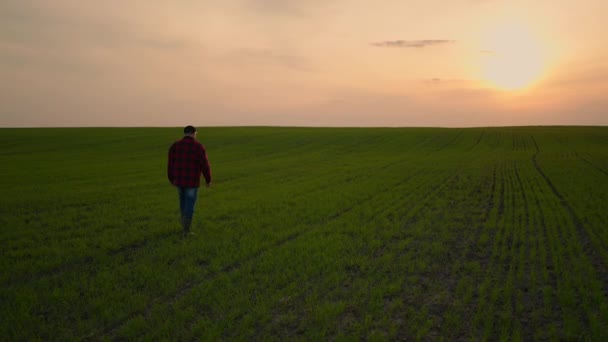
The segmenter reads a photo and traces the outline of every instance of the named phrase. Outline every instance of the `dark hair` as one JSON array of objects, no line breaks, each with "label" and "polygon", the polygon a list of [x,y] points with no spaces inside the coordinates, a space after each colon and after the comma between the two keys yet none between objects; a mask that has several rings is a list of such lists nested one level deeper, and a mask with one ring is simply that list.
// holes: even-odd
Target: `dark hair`
[{"label": "dark hair", "polygon": [[187,134],[192,134],[196,132],[196,128],[190,125],[189,125],[184,128],[184,133]]}]

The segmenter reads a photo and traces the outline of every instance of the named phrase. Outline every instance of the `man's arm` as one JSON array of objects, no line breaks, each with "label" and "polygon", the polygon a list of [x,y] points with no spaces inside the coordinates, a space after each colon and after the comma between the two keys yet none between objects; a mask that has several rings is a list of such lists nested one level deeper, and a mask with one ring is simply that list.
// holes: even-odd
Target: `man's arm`
[{"label": "man's arm", "polygon": [[211,177],[211,171],[206,151],[203,145],[201,144],[202,153],[201,166],[201,171],[206,181],[206,186],[210,186],[212,180]]},{"label": "man's arm", "polygon": [[172,145],[169,150],[168,155],[167,169],[167,173],[168,179],[172,185],[175,177],[174,173],[175,155],[175,145]]}]

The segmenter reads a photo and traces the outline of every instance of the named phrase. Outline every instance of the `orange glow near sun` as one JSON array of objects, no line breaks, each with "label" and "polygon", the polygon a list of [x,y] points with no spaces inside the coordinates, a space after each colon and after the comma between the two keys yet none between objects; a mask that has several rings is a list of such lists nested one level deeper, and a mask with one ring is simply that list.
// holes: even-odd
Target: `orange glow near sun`
[{"label": "orange glow near sun", "polygon": [[481,63],[481,70],[482,78],[492,87],[504,90],[519,90],[528,88],[535,84],[542,76],[546,68],[547,61],[541,40],[534,36],[532,30],[523,24],[510,23],[501,25],[487,32],[482,42],[484,53]]}]

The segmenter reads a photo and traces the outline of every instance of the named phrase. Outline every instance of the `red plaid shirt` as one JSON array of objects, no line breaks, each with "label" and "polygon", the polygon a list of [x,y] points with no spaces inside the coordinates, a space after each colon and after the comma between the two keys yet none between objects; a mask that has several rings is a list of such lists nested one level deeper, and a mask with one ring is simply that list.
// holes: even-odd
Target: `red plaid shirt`
[{"label": "red plaid shirt", "polygon": [[203,145],[191,137],[185,136],[184,138],[176,142],[170,147],[168,155],[168,179],[173,185],[183,187],[200,187],[200,178],[201,172],[204,176],[207,184],[211,183],[211,172],[205,149]]}]

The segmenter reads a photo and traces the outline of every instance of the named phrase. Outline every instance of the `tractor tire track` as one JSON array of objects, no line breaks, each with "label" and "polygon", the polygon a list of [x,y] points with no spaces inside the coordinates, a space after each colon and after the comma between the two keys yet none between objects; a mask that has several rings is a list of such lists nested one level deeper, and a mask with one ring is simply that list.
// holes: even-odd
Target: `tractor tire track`
[{"label": "tractor tire track", "polygon": [[561,193],[557,189],[551,180],[544,172],[537,161],[537,157],[540,151],[540,150],[536,141],[532,136],[532,140],[535,147],[535,152],[532,158],[533,163],[536,169],[553,193],[559,200],[563,208],[568,214],[575,228],[581,242],[583,250],[596,271],[603,284],[603,288],[604,296],[608,297],[608,271],[601,257],[593,245],[591,238],[585,228],[583,223],[574,210]]},{"label": "tractor tire track", "polygon": [[[543,277],[541,284],[547,284],[552,290],[551,299],[545,302],[544,297],[542,300],[545,306],[551,305],[551,309],[550,313],[556,316],[548,316],[543,313],[543,317],[546,321],[553,322],[559,322],[559,318],[562,317],[561,308],[555,303],[559,302],[556,294],[556,290],[558,285],[557,281],[556,268],[553,260],[556,258],[551,247],[550,239],[551,235],[545,219],[546,215],[541,204],[539,196],[541,184],[539,183],[540,179],[530,183],[535,186],[531,188],[535,207],[538,211],[538,222],[540,225],[541,230],[540,234],[543,238],[543,240],[539,242],[539,252],[541,251],[540,247],[542,242],[544,254],[543,263],[540,264],[542,277]],[[538,255],[539,259],[543,255]],[[557,239],[561,241],[563,239],[559,238]],[[534,223],[537,222],[535,217]]]},{"label": "tractor tire track", "polygon": [[[82,257],[46,270],[32,274],[19,275],[9,279],[2,284],[2,286],[7,288],[12,287],[19,287],[24,285],[27,283],[36,282],[49,277],[53,277],[82,268],[86,268],[94,264],[99,258],[100,254],[95,254]],[[176,234],[175,230],[169,231],[162,231],[147,237],[142,240],[135,241],[129,244],[115,249],[111,249],[104,252],[102,254],[116,257],[123,254],[127,254],[135,250],[142,248],[155,241],[167,238]]]},{"label": "tractor tire track", "polygon": [[[494,200],[494,194],[496,190],[496,165],[494,165],[492,169],[492,177],[489,195],[488,197],[487,204],[484,211],[482,227],[488,220],[492,210],[493,210],[495,205]],[[503,205],[504,207],[504,202]]]},{"label": "tractor tire track", "polygon": [[[530,204],[528,200],[527,192],[522,180],[516,163],[514,168],[516,179],[523,202],[524,210],[524,217],[523,228],[520,221],[520,248],[524,248],[524,252],[519,254],[524,258],[521,261],[519,273],[521,277],[517,282],[522,299],[523,312],[521,312],[519,318],[524,336],[534,336],[534,312],[535,308],[539,307],[539,299],[534,297],[530,290],[534,288],[531,280],[531,276],[534,265],[534,261],[531,257],[531,251],[534,244],[532,240],[537,234],[531,231],[530,218]],[[517,308],[516,296],[513,296],[513,307]]]},{"label": "tractor tire track", "polygon": [[478,146],[482,139],[486,131],[485,132],[485,128],[484,130],[482,130],[479,136],[475,142],[468,150],[469,151],[473,150],[476,146]]},{"label": "tractor tire track", "polygon": [[574,153],[577,158],[582,161],[589,165],[594,169],[607,176],[608,176],[608,171],[607,171],[603,169],[584,157],[580,156],[576,151]]},{"label": "tractor tire track", "polygon": [[[500,215],[504,218],[498,232],[492,252],[493,267],[491,268],[494,272],[489,283],[495,285],[490,287],[494,292],[490,295],[496,300],[489,303],[490,312],[500,311],[509,306],[514,311],[514,292],[507,296],[501,289],[512,286],[515,281],[515,271],[517,267],[515,244],[517,240],[516,219],[517,194],[513,166],[514,165],[510,164],[505,166],[504,177],[508,195],[504,196],[507,209]],[[491,329],[491,336],[485,336],[494,339],[498,337],[498,333]],[[486,320],[486,324],[490,322]]]},{"label": "tractor tire track", "polygon": [[453,143],[460,138],[461,135],[463,134],[464,130],[459,130],[459,132],[451,139],[446,143],[437,149],[436,151],[440,151],[444,149]]}]

